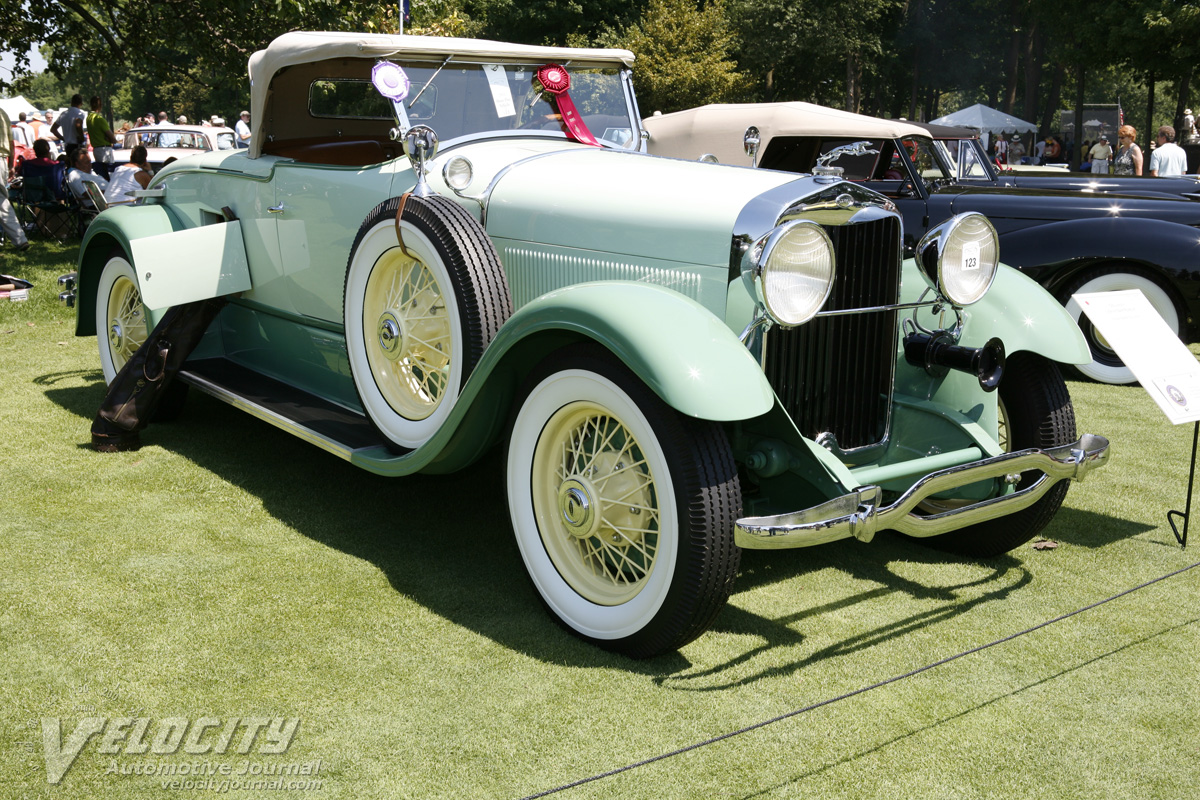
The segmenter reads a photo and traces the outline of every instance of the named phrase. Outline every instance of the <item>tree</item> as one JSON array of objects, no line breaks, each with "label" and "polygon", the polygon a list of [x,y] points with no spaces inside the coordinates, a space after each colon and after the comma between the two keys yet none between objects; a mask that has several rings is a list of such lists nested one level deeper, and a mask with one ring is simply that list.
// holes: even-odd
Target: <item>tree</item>
[{"label": "tree", "polygon": [[703,8],[697,8],[695,0],[651,0],[640,20],[629,28],[624,39],[625,45],[637,56],[639,101],[644,114],[654,110],[669,112],[700,105],[734,100],[746,90],[747,82],[728,55],[736,42],[727,22],[721,0],[714,0]]}]

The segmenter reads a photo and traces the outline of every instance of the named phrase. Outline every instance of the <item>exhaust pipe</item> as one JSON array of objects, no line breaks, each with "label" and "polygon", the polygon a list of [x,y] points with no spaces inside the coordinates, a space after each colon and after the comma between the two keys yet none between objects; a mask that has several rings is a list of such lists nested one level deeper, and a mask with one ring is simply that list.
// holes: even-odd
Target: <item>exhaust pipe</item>
[{"label": "exhaust pipe", "polygon": [[976,375],[980,386],[986,392],[994,391],[998,387],[1003,376],[1005,361],[1005,350],[1000,338],[992,338],[981,348],[971,348],[956,345],[952,336],[948,332],[942,331],[934,334],[913,333],[906,336],[903,343],[906,360],[912,365],[923,368],[933,377],[944,377],[950,368]]}]

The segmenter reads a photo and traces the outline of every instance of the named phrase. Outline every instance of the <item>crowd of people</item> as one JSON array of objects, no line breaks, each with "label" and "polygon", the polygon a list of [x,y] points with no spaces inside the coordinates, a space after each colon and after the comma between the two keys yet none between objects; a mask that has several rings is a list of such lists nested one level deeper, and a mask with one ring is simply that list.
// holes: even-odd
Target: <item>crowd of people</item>
[{"label": "crowd of people", "polygon": [[[0,153],[0,224],[7,238],[17,250],[22,251],[30,246],[26,230],[20,223],[11,205],[10,190],[20,188],[27,164],[34,173],[61,163],[66,188],[81,207],[93,213],[97,210],[85,184],[92,183],[99,188],[107,204],[131,202],[130,192],[148,185],[153,171],[147,160],[147,148],[140,143],[128,150],[127,162],[117,163],[117,151],[123,149],[124,135],[138,126],[173,127],[192,124],[186,115],[176,115],[172,124],[169,112],[148,113],[113,130],[103,112],[103,100],[98,96],[91,97],[85,112],[82,94],[71,96],[69,108],[59,114],[49,111],[30,114],[21,111],[12,125],[12,138],[22,148],[22,156],[15,158],[13,153]],[[250,114],[242,110],[234,127],[234,138],[238,148],[248,148],[251,140]],[[214,114],[198,123],[202,127],[226,127],[224,116]],[[168,146],[170,142],[160,135],[158,144]]]},{"label": "crowd of people", "polygon": [[[1118,129],[1116,148],[1111,144],[1108,135],[1103,133],[1096,140],[1084,140],[1080,152],[1080,170],[1094,174],[1110,174],[1128,176],[1178,177],[1187,174],[1187,160],[1185,151],[1176,142],[1176,129],[1172,126],[1164,125],[1159,128],[1148,161],[1136,143],[1137,131],[1133,126],[1125,124]],[[1020,136],[997,134],[991,146],[991,153],[997,166],[1002,168],[1014,165],[1070,164],[1074,155],[1074,141],[1068,138],[1065,143],[1060,137],[1048,136],[1035,143],[1028,155]],[[1191,109],[1187,109],[1184,119],[1186,133],[1180,138],[1184,143],[1196,139]]]}]

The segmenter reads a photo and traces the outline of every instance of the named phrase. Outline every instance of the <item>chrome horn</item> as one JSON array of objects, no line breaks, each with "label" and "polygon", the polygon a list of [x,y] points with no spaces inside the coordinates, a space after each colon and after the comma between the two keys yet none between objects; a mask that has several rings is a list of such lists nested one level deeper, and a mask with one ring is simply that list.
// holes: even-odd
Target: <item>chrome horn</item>
[{"label": "chrome horn", "polygon": [[415,125],[404,134],[403,141],[404,151],[416,176],[416,184],[411,194],[422,197],[432,195],[433,191],[425,181],[426,163],[434,158],[437,152],[439,141],[437,134],[431,127],[424,125]]}]

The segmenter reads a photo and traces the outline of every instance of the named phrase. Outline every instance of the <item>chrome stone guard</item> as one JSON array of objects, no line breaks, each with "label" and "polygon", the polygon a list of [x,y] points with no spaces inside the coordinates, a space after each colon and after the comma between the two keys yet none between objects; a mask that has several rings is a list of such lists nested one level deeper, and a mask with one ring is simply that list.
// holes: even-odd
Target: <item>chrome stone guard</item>
[{"label": "chrome stone guard", "polygon": [[[930,473],[918,481],[891,505],[881,507],[882,490],[876,485],[864,486],[850,493],[805,510],[772,516],[742,518],[736,522],[735,543],[747,549],[783,549],[815,545],[852,537],[868,543],[879,530],[895,530],[914,537],[934,536],[1024,509],[1042,497],[1059,481],[1065,479],[1082,480],[1089,471],[1104,466],[1109,456],[1109,441],[1100,435],[1086,434],[1074,443],[1046,449],[1026,449]],[[1028,470],[1040,470],[1043,474],[1033,484],[1012,493],[929,516],[910,513],[918,504],[932,495],[986,479],[1010,476]]]}]

